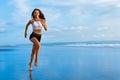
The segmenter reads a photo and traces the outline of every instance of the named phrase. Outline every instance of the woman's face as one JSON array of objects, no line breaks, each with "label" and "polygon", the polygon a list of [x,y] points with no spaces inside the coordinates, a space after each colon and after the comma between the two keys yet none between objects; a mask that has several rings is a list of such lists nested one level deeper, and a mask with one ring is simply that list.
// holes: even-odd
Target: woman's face
[{"label": "woman's face", "polygon": [[40,15],[39,11],[37,10],[34,11],[34,16],[37,17]]}]

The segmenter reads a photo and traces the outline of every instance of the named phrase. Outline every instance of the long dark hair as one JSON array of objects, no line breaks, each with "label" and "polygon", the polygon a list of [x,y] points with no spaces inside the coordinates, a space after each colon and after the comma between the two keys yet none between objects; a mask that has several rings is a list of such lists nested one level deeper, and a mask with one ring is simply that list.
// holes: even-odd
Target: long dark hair
[{"label": "long dark hair", "polygon": [[32,13],[31,15],[33,19],[34,18],[35,18],[34,14],[35,10],[38,10],[40,14],[39,17],[40,18],[45,20],[45,16],[44,15],[40,9],[35,8]]}]

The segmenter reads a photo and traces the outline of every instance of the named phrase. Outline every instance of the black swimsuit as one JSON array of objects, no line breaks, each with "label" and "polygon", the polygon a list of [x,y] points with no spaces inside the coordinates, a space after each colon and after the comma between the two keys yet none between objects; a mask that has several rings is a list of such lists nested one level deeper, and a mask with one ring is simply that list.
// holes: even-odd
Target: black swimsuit
[{"label": "black swimsuit", "polygon": [[32,32],[29,38],[30,39],[34,37],[40,42],[41,38],[41,34],[38,34],[34,32]]}]

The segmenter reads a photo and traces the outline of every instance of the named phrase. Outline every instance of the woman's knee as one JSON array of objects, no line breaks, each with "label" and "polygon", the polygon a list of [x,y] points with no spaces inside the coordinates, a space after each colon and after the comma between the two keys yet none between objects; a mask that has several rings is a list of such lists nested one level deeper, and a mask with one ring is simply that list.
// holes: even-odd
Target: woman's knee
[{"label": "woman's knee", "polygon": [[33,44],[36,46],[34,47],[38,49],[39,47],[40,49],[40,44]]},{"label": "woman's knee", "polygon": [[33,37],[31,40],[33,42],[33,46],[35,46],[35,48],[40,48],[40,44],[37,40],[37,39]]}]

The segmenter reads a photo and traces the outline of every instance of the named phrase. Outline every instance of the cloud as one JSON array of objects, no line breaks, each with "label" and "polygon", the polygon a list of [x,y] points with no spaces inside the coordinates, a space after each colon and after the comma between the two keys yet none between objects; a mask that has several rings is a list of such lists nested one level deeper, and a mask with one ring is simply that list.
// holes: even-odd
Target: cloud
[{"label": "cloud", "polygon": [[[75,11],[79,11],[77,12],[81,11],[79,12],[87,10],[89,11],[88,12],[92,10],[93,12],[94,10],[97,11],[102,10],[100,11],[104,10],[103,11],[107,9],[110,9],[112,7],[119,6],[120,5],[120,1],[118,0],[92,0],[88,1],[90,0],[85,0],[84,2],[80,2],[83,0],[75,0],[74,3],[75,4],[82,4],[80,5],[76,5],[72,6],[73,8],[72,9]],[[70,0],[72,1],[74,0]],[[79,2],[80,3],[78,3],[78,2]],[[76,10],[74,10],[74,9],[75,9]],[[71,10],[71,12],[72,12],[72,11]],[[86,12],[87,12],[87,11],[86,11]]]},{"label": "cloud", "polygon": [[82,7],[80,8],[79,6],[75,6],[69,10],[69,15],[74,16],[72,17],[78,18],[75,20],[80,19],[78,20],[88,18],[92,15],[86,10],[84,9],[86,8]]},{"label": "cloud", "polygon": [[12,0],[11,5],[14,5],[14,9],[12,13],[11,12],[12,17],[11,17],[13,21],[12,22],[17,25],[21,25],[25,24],[26,20],[30,17],[30,13],[29,13],[31,8],[29,4],[28,0]]},{"label": "cloud", "polygon": [[104,27],[98,27],[97,30],[100,31],[107,30],[111,30],[111,28],[106,26],[102,26]]},{"label": "cloud", "polygon": [[9,26],[6,21],[2,20],[0,20],[0,32],[5,32],[8,26]]},{"label": "cloud", "polygon": [[68,0],[64,1],[56,0],[45,0],[47,1],[41,0],[41,3],[44,4],[52,5],[57,6],[75,6],[88,5],[93,5],[100,6],[104,6],[107,5],[105,6],[111,5],[115,5],[120,3],[120,1],[118,0]]},{"label": "cloud", "polygon": [[74,4],[75,0],[73,3],[73,0],[62,1],[58,0],[45,0],[47,1],[41,0],[42,5],[43,4],[46,4],[54,6],[69,6],[76,5]]},{"label": "cloud", "polygon": [[70,30],[75,31],[79,31],[77,32],[81,31],[89,29],[87,28],[89,27],[81,26],[73,26],[69,27],[64,27],[63,30],[68,30],[68,31]]},{"label": "cloud", "polygon": [[57,24],[56,20],[57,22],[62,15],[61,11],[59,9],[53,8],[47,8],[43,7],[39,9],[43,9],[42,10],[44,13],[47,20],[46,20],[48,24],[56,24],[54,23],[56,22],[57,25],[58,23]]},{"label": "cloud", "polygon": [[91,36],[92,38],[101,39],[105,39],[103,40],[107,39],[110,40],[108,39],[112,40],[118,38],[119,40],[120,36],[120,35],[112,34],[100,33],[95,33],[97,34],[92,34]]},{"label": "cloud", "polygon": [[1,29],[0,27],[0,32],[5,32],[6,29],[2,27]]},{"label": "cloud", "polygon": [[[49,41],[49,38],[52,42],[53,40],[53,38],[60,40],[60,37],[58,37],[62,35],[66,36],[64,40],[68,40],[70,34],[71,35],[76,35],[73,37],[79,40],[82,38],[85,40],[98,39],[110,39],[120,37],[114,35],[119,35],[120,27],[119,29],[120,23],[119,24],[120,18],[120,1],[118,0],[67,0],[63,1],[57,0],[39,0],[35,1],[29,0],[12,0],[10,1],[12,6],[11,12],[10,22],[12,22],[12,24],[14,24],[18,26],[25,25],[27,21],[31,18],[31,13],[34,7],[37,8],[41,9],[45,15],[48,27],[48,32],[42,33],[44,34],[43,37],[46,41]],[[7,22],[1,21],[0,20],[1,25],[0,28],[0,32],[3,32],[10,28],[3,27],[6,26],[7,26]],[[11,30],[21,31],[23,30],[23,26],[22,28],[18,28],[18,27]],[[77,37],[79,36],[80,38]],[[21,37],[20,40],[22,39]]]},{"label": "cloud", "polygon": [[18,11],[22,13],[29,12],[30,7],[28,3],[28,0],[13,0],[13,3],[17,10]]},{"label": "cloud", "polygon": [[47,32],[57,32],[70,31],[75,31],[76,33],[76,31],[80,32],[78,31],[88,30],[88,27],[84,26],[71,26],[69,27],[63,26],[61,27],[53,28],[49,28],[49,31]]},{"label": "cloud", "polygon": [[116,7],[120,8],[120,2],[118,3],[116,3]]},{"label": "cloud", "polygon": [[59,28],[49,28],[48,32],[61,32],[61,29]]},{"label": "cloud", "polygon": [[7,26],[7,22],[4,20],[0,20],[0,27],[6,27]]},{"label": "cloud", "polygon": [[112,4],[116,4],[120,2],[119,0],[92,0],[91,2],[95,4],[109,4],[107,3]]},{"label": "cloud", "polygon": [[54,38],[56,36],[54,35],[42,35],[42,38],[45,39],[50,38]]}]

